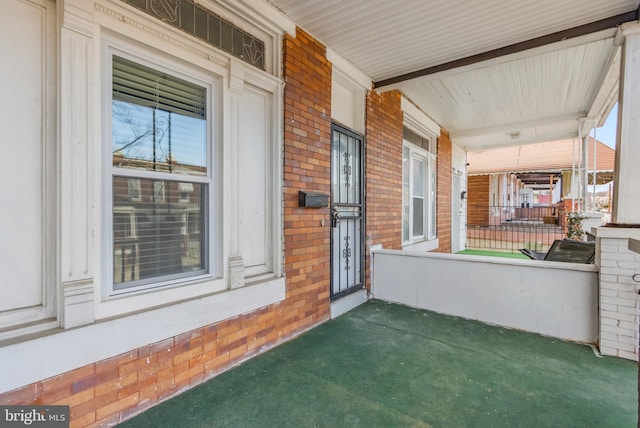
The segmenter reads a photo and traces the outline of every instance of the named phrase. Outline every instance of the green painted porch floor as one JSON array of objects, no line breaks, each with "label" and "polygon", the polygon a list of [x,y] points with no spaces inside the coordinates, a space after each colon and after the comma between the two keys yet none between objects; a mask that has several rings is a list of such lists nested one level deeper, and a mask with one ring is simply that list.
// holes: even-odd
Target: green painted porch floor
[{"label": "green painted porch floor", "polygon": [[589,347],[524,332],[502,328],[373,300],[334,320],[325,323],[303,335],[153,408],[124,423],[123,427],[487,427],[636,427],[637,411],[637,367],[635,362],[608,357],[597,357]]},{"label": "green painted porch floor", "polygon": [[456,254],[477,255],[497,257],[513,258],[520,259],[530,259],[527,256],[519,252],[516,253],[484,250],[465,249],[456,253]]}]

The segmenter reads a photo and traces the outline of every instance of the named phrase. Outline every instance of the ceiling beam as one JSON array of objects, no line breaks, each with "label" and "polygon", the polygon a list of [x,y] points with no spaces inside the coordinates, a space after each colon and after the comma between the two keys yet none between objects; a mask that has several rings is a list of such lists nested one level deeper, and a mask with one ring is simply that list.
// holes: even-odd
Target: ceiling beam
[{"label": "ceiling beam", "polygon": [[485,135],[501,133],[507,134],[520,132],[524,129],[570,122],[576,122],[576,131],[578,124],[578,120],[586,116],[586,112],[581,111],[558,116],[554,116],[532,119],[532,120],[494,125],[489,127],[459,130],[460,131],[451,130],[450,133],[451,138],[460,138],[477,137]]},{"label": "ceiling beam", "polygon": [[379,81],[374,83],[374,88],[379,88],[395,84],[436,73],[460,67],[469,65],[503,56],[512,54],[573,38],[582,36],[616,27],[626,22],[637,20],[639,14],[638,9],[628,12],[561,31],[485,52],[401,75]]}]

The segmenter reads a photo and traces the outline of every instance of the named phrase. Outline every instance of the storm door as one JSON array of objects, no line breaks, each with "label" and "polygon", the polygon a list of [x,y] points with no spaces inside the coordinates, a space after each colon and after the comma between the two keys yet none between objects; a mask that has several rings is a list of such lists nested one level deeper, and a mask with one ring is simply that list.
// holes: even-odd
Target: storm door
[{"label": "storm door", "polygon": [[363,287],[364,257],[364,231],[363,146],[363,137],[353,132],[334,124],[332,128],[332,151],[331,208],[332,220],[331,259],[331,300],[337,299]]}]

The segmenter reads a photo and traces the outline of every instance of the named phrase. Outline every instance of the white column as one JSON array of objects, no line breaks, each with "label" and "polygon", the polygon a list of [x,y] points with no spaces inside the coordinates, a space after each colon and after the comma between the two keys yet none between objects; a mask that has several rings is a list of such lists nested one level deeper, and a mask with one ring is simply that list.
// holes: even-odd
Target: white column
[{"label": "white column", "polygon": [[640,224],[640,192],[638,188],[640,181],[640,23],[636,21],[621,25],[621,29],[625,38],[622,48],[622,54],[618,114],[618,133],[616,147],[615,180],[612,222],[622,224]]},{"label": "white column", "polygon": [[89,144],[92,138],[91,115],[92,111],[91,96],[92,87],[91,72],[93,53],[93,3],[80,0],[66,0],[58,3],[62,20],[60,34],[60,108],[59,112],[60,128],[60,178],[61,182],[60,195],[60,258],[62,326],[68,328],[90,323],[95,320],[92,262],[94,225],[92,184],[94,171],[91,167]]},{"label": "white column", "polygon": [[230,127],[228,151],[228,164],[224,167],[229,169],[230,185],[229,210],[230,218],[225,223],[229,225],[231,233],[230,240],[229,273],[230,281],[229,285],[231,289],[243,287],[245,281],[244,262],[240,250],[240,239],[239,220],[240,214],[239,195],[240,145],[240,107],[242,94],[244,90],[244,64],[237,60],[231,59],[229,68],[230,120]]}]

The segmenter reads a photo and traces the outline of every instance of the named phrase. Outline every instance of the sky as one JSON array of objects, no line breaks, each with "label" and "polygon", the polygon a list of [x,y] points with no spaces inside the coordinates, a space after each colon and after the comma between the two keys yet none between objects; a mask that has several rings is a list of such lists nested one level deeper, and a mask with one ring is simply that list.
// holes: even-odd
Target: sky
[{"label": "sky", "polygon": [[[592,131],[590,136],[595,136],[595,138],[610,147],[615,149],[617,129],[617,113],[618,105],[616,102],[603,126]],[[605,183],[605,185],[596,186],[596,191],[599,192],[607,190],[609,185]],[[592,186],[589,186],[589,191],[592,191]]]},{"label": "sky", "polygon": [[[616,103],[609,115],[603,126],[595,130],[595,138],[610,147],[615,149],[616,138],[617,128],[617,111],[618,105]],[[594,136],[594,131],[592,131],[591,135]]]}]

